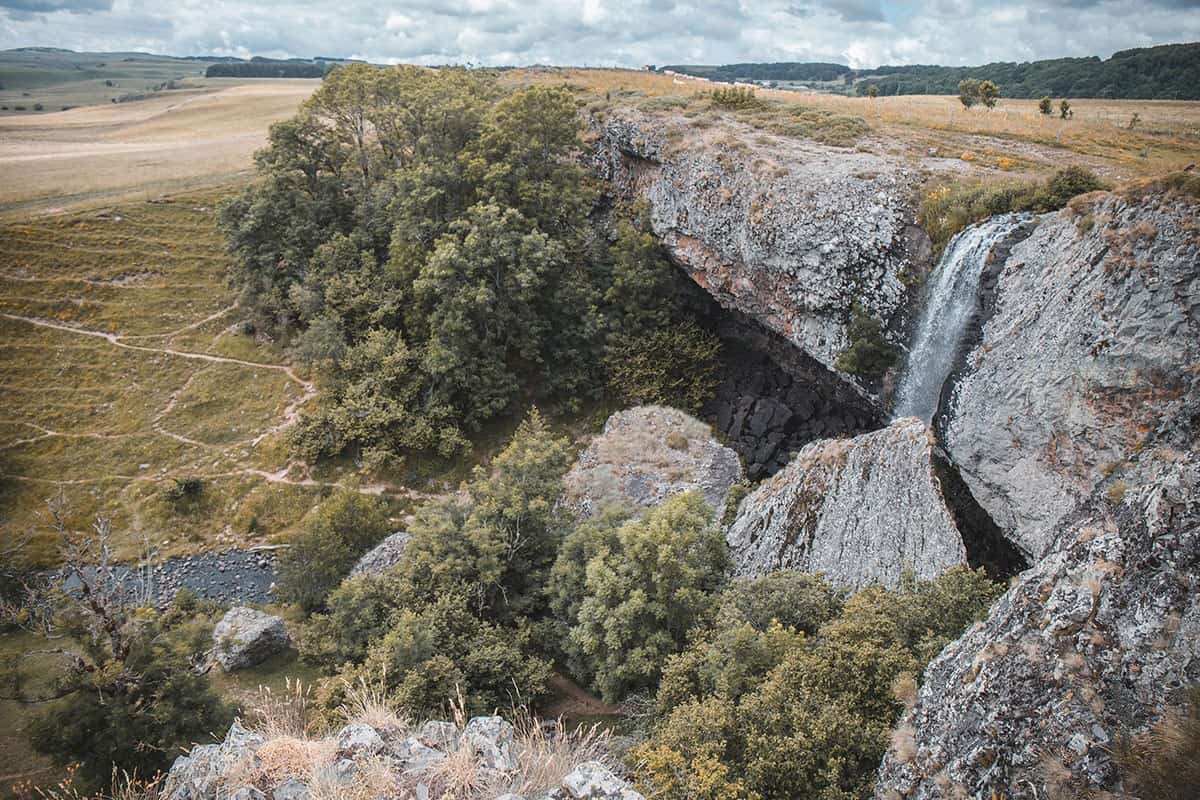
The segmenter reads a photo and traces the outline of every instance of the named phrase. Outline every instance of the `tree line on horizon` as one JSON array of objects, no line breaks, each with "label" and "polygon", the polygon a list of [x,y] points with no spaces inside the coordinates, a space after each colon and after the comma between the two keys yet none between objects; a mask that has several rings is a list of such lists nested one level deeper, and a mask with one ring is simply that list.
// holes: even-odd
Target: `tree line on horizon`
[{"label": "tree line on horizon", "polygon": [[665,69],[719,81],[764,80],[844,83],[845,89],[865,96],[873,85],[879,95],[914,94],[956,94],[962,80],[990,80],[1001,88],[1004,96],[1014,98],[1038,98],[1044,96],[1081,98],[1200,100],[1200,42],[1121,50],[1105,61],[1097,57],[1065,58],[1027,62],[999,62],[970,67],[927,65],[882,66],[867,70],[855,70],[843,65],[820,63],[753,63],[718,66],[672,65]]}]

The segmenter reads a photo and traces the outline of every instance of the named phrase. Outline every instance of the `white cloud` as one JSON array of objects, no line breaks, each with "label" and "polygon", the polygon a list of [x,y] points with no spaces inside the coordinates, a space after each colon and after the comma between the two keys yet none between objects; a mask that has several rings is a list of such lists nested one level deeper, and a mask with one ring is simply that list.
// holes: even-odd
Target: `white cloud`
[{"label": "white cloud", "polygon": [[976,64],[991,61],[1109,54],[1116,50],[1163,42],[1200,40],[1200,0],[773,0],[400,0],[385,7],[367,0],[241,0],[0,0],[0,47],[42,45],[87,50],[143,50],[181,55],[352,56],[385,63],[562,64],[636,66],[646,63],[727,63],[749,61],[836,61],[860,68],[890,63]]}]

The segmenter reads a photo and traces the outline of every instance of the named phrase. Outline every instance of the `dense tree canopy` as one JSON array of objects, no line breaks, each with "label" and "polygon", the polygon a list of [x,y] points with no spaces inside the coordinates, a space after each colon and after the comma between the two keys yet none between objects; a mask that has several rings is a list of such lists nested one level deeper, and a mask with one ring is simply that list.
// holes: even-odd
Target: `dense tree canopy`
[{"label": "dense tree canopy", "polygon": [[[564,89],[536,87],[506,93],[486,74],[455,69],[383,68],[349,63],[333,70],[295,118],[273,125],[268,147],[256,156],[261,180],[225,206],[221,217],[236,261],[231,277],[256,328],[289,341],[296,357],[322,369],[323,404],[294,431],[293,444],[307,460],[347,453],[368,468],[383,466],[409,451],[450,456],[466,450],[469,433],[529,402],[568,407],[605,390],[610,335],[627,337],[665,331],[688,317],[676,296],[680,279],[634,209],[612,225],[596,214],[596,190],[577,159],[582,127],[572,95]],[[715,360],[716,349],[693,338],[661,341],[650,357],[652,378],[698,358],[697,375]],[[711,391],[710,381],[680,391]]]}]

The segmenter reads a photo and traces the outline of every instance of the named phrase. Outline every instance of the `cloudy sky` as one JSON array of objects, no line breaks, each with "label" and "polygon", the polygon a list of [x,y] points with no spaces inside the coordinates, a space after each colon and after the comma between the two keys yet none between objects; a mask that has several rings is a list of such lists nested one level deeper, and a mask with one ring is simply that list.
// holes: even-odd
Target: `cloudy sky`
[{"label": "cloudy sky", "polygon": [[341,56],[383,62],[640,66],[645,63],[727,63],[745,61],[834,61],[858,67],[903,63],[969,64],[1095,54],[1105,57],[1117,50],[1154,44],[1200,40],[1200,0],[730,0],[394,0],[93,0],[0,0],[0,48],[36,45],[86,50],[136,50],[181,55]]}]

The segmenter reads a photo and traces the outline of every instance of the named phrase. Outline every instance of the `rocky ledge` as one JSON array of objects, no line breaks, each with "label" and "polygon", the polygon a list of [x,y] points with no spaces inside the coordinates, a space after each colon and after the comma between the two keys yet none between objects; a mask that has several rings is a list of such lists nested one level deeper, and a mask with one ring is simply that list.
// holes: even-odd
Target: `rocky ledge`
[{"label": "rocky ledge", "polygon": [[967,563],[967,552],[954,515],[946,503],[936,470],[933,437],[923,422],[912,418],[900,420],[882,430],[849,439],[822,440],[806,446],[789,465],[745,498],[727,535],[736,575],[762,575],[781,568],[824,573],[833,584],[854,589],[874,582],[894,588],[908,569],[919,579],[929,579],[954,566]]},{"label": "rocky ledge", "polygon": [[222,743],[197,746],[174,762],[163,784],[162,800],[313,800],[330,797],[414,797],[426,800],[448,800],[462,797],[462,786],[471,785],[471,796],[508,800],[645,800],[605,764],[591,759],[559,772],[570,742],[554,738],[564,736],[560,725],[550,732],[521,733],[501,717],[474,717],[461,728],[452,722],[430,721],[412,730],[397,719],[383,716],[372,724],[355,721],[323,740],[285,737],[269,739],[234,722]]},{"label": "rocky ledge", "polygon": [[[773,136],[768,146],[756,144],[763,134],[729,119],[711,131],[690,127],[686,119],[666,120],[627,109],[594,124],[598,135],[593,156],[594,168],[620,199],[647,201],[653,229],[686,272],[726,308],[737,310],[781,335],[832,372],[839,353],[848,346],[847,326],[854,303],[898,331],[903,328],[910,295],[903,276],[926,269],[930,254],[928,238],[912,221],[911,199],[918,176],[905,165],[875,154]],[[716,140],[722,132],[737,142],[731,146]]]}]

